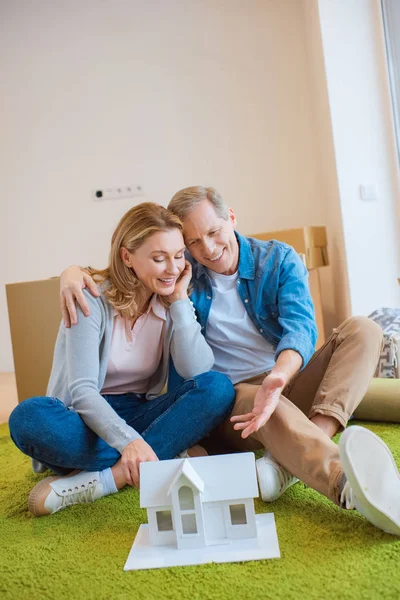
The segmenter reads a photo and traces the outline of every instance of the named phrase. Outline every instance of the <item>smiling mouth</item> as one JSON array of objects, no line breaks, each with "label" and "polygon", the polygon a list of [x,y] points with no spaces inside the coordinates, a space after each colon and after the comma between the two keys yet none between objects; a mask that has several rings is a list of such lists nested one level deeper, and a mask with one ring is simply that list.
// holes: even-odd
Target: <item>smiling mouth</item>
[{"label": "smiling mouth", "polygon": [[215,257],[208,259],[209,260],[212,262],[215,262],[219,260],[222,256],[225,250],[225,248],[223,248],[223,249],[220,253],[220,254]]},{"label": "smiling mouth", "polygon": [[173,285],[171,284],[175,283],[175,278],[157,278],[159,279],[157,280],[166,285]]}]

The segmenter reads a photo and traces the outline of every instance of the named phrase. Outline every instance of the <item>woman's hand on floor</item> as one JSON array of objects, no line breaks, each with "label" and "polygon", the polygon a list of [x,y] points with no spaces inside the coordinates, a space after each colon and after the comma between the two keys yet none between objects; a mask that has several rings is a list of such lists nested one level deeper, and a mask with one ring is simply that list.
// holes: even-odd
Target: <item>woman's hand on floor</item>
[{"label": "woman's hand on floor", "polygon": [[137,439],[127,445],[122,452],[121,459],[121,464],[126,481],[128,485],[133,485],[139,488],[140,486],[140,462],[156,461],[159,459],[149,444],[142,439]]}]

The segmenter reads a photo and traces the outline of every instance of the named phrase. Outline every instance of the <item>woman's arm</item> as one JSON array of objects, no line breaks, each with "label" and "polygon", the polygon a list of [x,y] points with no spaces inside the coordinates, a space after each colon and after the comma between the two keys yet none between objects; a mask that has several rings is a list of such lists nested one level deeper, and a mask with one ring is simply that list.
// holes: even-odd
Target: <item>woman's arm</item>
[{"label": "woman's arm", "polygon": [[174,293],[168,297],[171,302],[170,309],[170,314],[173,324],[170,352],[174,363],[175,368],[179,375],[185,379],[188,379],[202,373],[209,371],[212,367],[214,363],[214,358],[213,353],[202,334],[200,325],[197,321],[194,308],[192,303],[188,297],[188,288],[192,274],[192,269],[190,264],[186,259],[185,264],[185,268],[175,286]]},{"label": "woman's arm", "polygon": [[170,313],[173,323],[173,329],[171,343],[171,354],[176,371],[185,379],[187,379],[208,371],[214,366],[214,356],[201,331],[201,327],[196,318],[194,307],[189,298],[172,302],[170,309]]},{"label": "woman's arm", "polygon": [[78,309],[78,320],[76,326],[65,330],[66,342],[66,357],[68,386],[72,401],[71,406],[82,418],[85,422],[96,434],[121,453],[127,444],[137,439],[142,439],[138,432],[127,424],[114,410],[100,394],[99,385],[101,330],[103,316],[102,315],[101,300],[97,300],[85,289],[83,293],[90,308],[90,316],[85,318],[79,306]]}]

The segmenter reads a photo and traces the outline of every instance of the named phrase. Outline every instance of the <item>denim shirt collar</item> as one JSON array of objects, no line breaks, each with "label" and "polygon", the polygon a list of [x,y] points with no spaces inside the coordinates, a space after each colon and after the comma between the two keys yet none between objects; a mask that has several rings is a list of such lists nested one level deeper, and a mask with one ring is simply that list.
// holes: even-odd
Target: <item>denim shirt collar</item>
[{"label": "denim shirt collar", "polygon": [[[253,280],[255,276],[255,268],[253,254],[249,243],[247,239],[236,231],[234,231],[239,247],[239,256],[238,273],[240,278]],[[193,265],[194,277],[197,279],[206,275],[208,276],[208,269],[204,266],[196,261],[192,263]]]}]

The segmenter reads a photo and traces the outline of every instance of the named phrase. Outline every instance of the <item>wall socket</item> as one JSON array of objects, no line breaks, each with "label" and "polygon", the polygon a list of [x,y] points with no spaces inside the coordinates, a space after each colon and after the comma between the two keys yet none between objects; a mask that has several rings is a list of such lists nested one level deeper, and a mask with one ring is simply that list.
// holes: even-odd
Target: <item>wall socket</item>
[{"label": "wall socket", "polygon": [[144,196],[145,195],[141,186],[134,184],[129,185],[121,186],[111,188],[98,188],[92,191],[92,200],[97,201],[112,200],[128,198],[140,196]]}]

